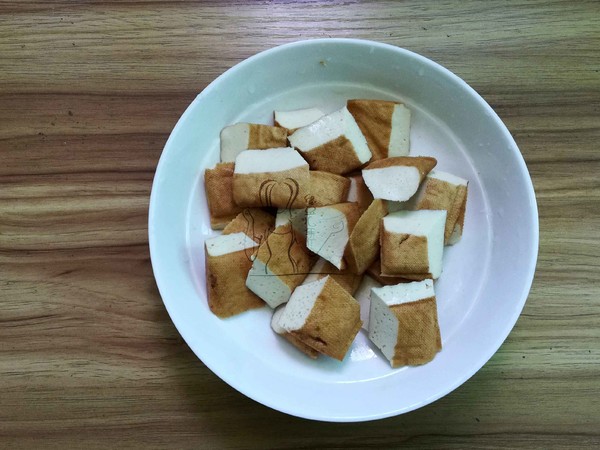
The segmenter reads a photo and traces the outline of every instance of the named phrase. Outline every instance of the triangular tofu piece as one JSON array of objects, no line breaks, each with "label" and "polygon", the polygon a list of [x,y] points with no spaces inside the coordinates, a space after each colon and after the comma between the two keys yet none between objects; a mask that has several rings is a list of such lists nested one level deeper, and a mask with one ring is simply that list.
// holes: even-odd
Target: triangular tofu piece
[{"label": "triangular tofu piece", "polygon": [[407,107],[400,103],[382,100],[370,100],[358,99],[347,101],[347,108],[355,119],[367,141],[373,156],[372,160],[377,160],[395,156],[405,156],[409,154],[410,142],[410,128],[411,112]]},{"label": "triangular tofu piece", "polygon": [[351,295],[329,276],[313,282],[298,286],[287,303],[279,321],[280,326],[307,345],[324,354],[342,361],[362,325],[360,317],[360,307],[358,303]]},{"label": "triangular tofu piece", "polygon": [[360,211],[356,203],[341,203],[341,204],[307,209],[307,245],[310,250],[333,264],[337,269],[344,269],[345,265],[344,256],[349,239],[353,229],[360,216]]},{"label": "triangular tofu piece", "polygon": [[447,216],[444,234],[445,245],[457,243],[462,235],[468,192],[468,181],[446,172],[435,170],[429,173],[422,184],[414,201],[415,209],[442,210],[447,210]]},{"label": "triangular tofu piece", "polygon": [[312,170],[318,170],[338,174],[345,174],[360,167],[371,159],[371,153],[366,140],[348,109],[346,107],[325,116],[307,126],[300,128],[288,137],[290,144],[301,152],[303,156],[309,163]]},{"label": "triangular tofu piece", "polygon": [[386,202],[382,200],[378,199],[373,201],[366,211],[362,213],[351,233],[345,255],[345,259],[349,270],[357,274],[361,274],[365,272],[372,263],[378,258],[380,251],[380,236],[381,220],[388,214]]},{"label": "triangular tofu piece", "polygon": [[424,364],[432,360],[442,347],[437,311],[436,299],[432,279],[423,281],[371,289],[371,306],[369,316],[369,338],[381,351],[393,367]]},{"label": "triangular tofu piece", "polygon": [[393,157],[372,162],[362,170],[362,174],[364,181],[375,198],[401,202],[406,201],[416,193],[421,182],[430,171],[434,168],[437,163],[436,158],[426,157]]}]

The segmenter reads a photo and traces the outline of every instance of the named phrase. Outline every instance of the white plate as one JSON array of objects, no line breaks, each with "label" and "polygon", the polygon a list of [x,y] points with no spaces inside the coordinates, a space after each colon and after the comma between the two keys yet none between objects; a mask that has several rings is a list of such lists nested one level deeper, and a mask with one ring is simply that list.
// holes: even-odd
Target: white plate
[{"label": "white plate", "polygon": [[[256,401],[289,414],[312,419],[332,421],[363,421],[396,415],[421,407],[447,394],[467,380],[496,352],[514,325],[524,305],[533,277],[538,249],[538,219],[534,191],[524,161],[512,137],[489,105],[462,80],[437,64],[412,52],[380,43],[359,40],[327,39],[291,43],[253,56],[221,75],[193,101],[173,130],[158,164],[150,201],[149,234],[152,265],[161,296],[176,327],[196,355],[225,382]],[[413,111],[411,154],[436,156],[439,168],[470,180],[465,228],[462,240],[444,253],[444,273],[436,285],[443,349],[431,363],[422,366],[393,369],[361,331],[343,363],[324,357],[311,361],[271,332],[269,324],[271,312],[266,306],[223,321],[209,312],[206,299],[203,241],[214,233],[210,228],[203,188],[203,171],[218,161],[220,129],[238,121],[271,123],[273,110],[318,106],[328,111],[341,107],[348,98],[380,98],[404,101]]]}]

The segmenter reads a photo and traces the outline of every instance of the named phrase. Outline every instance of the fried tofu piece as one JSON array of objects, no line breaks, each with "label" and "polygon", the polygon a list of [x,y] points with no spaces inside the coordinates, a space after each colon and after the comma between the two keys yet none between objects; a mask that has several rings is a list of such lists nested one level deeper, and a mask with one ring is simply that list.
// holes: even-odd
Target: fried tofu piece
[{"label": "fried tofu piece", "polygon": [[210,310],[219,317],[225,318],[256,308],[262,307],[266,304],[257,296],[245,287],[246,276],[252,265],[251,256],[259,244],[243,232],[239,232],[226,235],[222,235],[205,240],[205,254],[208,303]]},{"label": "fried tofu piece", "polygon": [[444,228],[446,220],[446,211],[440,210],[419,210],[417,211],[398,211],[385,217],[382,222],[380,242],[381,246],[380,256],[381,264],[381,273],[385,276],[399,276],[405,278],[420,277],[437,279],[442,273],[442,260],[444,245]]},{"label": "fried tofu piece", "polygon": [[345,259],[348,268],[352,273],[360,274],[364,273],[373,262],[378,258],[380,251],[380,235],[381,221],[387,214],[387,206],[385,201],[378,199],[373,201],[366,211],[362,213],[351,233],[345,254]]},{"label": "fried tofu piece", "polygon": [[374,198],[401,202],[409,200],[417,191],[421,182],[430,171],[434,168],[437,163],[436,158],[426,157],[392,157],[386,159],[378,160],[371,163],[362,170],[362,175],[365,182],[372,194]]},{"label": "fried tofu piece", "polygon": [[360,216],[360,212],[357,203],[342,203],[340,204],[307,209],[307,245],[310,250],[328,261],[339,269],[344,269],[346,265],[344,257],[351,233]]},{"label": "fried tofu piece", "polygon": [[360,317],[360,307],[358,303],[351,295],[329,276],[313,282],[298,286],[287,303],[278,324],[289,333],[307,345],[328,356],[341,361],[346,354],[362,325]]},{"label": "fried tofu piece", "polygon": [[206,169],[204,175],[204,181],[205,191],[209,210],[211,229],[222,229],[241,212],[242,208],[236,205],[233,199],[233,185],[234,163],[218,163],[214,169]]},{"label": "fried tofu piece", "polygon": [[309,163],[312,170],[318,170],[338,174],[345,174],[362,166],[371,159],[371,153],[366,140],[356,122],[346,107],[325,116],[307,126],[300,128],[288,137],[290,144],[301,152],[304,157]]},{"label": "fried tofu piece", "polygon": [[317,358],[320,353],[316,350],[304,343],[279,325],[279,321],[286,305],[281,305],[273,311],[271,322],[271,327],[274,332],[279,335],[285,338],[289,342],[302,352],[308,356],[313,359]]},{"label": "fried tofu piece", "polygon": [[355,119],[367,141],[373,156],[372,160],[377,160],[395,156],[408,156],[410,147],[410,129],[411,113],[409,109],[401,103],[391,101],[356,99],[347,101],[347,108]]},{"label": "fried tofu piece", "polygon": [[371,304],[369,316],[369,338],[381,351],[393,367],[424,364],[432,360],[442,347],[437,311],[436,299],[432,280],[428,279],[423,281],[371,289]]},{"label": "fried tofu piece", "polygon": [[307,206],[307,198],[310,193],[310,180],[309,167],[305,160],[293,148],[279,148],[264,150],[246,150],[237,156],[233,178],[233,199],[238,206],[253,207],[302,208]]},{"label": "fried tofu piece", "polygon": [[445,172],[434,170],[427,175],[416,197],[415,204],[415,209],[438,210],[443,210],[447,211],[447,215],[444,234],[444,239],[445,245],[451,245],[459,241],[462,235],[468,192],[468,184],[467,180]]}]

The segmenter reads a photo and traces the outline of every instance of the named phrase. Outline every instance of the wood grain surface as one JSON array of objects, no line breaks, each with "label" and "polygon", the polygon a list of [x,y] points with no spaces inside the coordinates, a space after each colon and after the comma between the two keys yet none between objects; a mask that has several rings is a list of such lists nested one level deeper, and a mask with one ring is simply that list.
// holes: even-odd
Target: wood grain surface
[{"label": "wood grain surface", "polygon": [[[82,448],[161,447],[184,448],[372,448],[421,447],[466,448],[597,448],[600,443],[600,149],[600,3],[596,1],[441,1],[437,2],[287,1],[22,1],[0,1],[0,448]],[[527,305],[510,337],[486,366],[456,391],[427,407],[399,417],[359,424],[330,424],[298,419],[263,407],[229,387],[200,362],[181,339],[166,312],[155,285],[148,253],[147,212],[153,172],[170,130],[194,96],[223,71],[256,52],[294,40],[321,37],[351,37],[372,39],[408,48],[441,63],[471,84],[495,109],[516,138],[531,172],[539,202],[541,242],[537,273]]]}]

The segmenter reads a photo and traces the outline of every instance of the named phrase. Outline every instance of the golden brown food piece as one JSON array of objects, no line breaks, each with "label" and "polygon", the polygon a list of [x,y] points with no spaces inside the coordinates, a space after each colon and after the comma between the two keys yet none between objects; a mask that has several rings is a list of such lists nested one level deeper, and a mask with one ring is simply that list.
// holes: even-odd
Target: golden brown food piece
[{"label": "golden brown food piece", "polygon": [[319,352],[342,361],[362,325],[360,317],[360,307],[357,301],[344,289],[329,276],[325,278],[297,287],[285,308],[279,323],[284,329],[305,344],[311,347]]},{"label": "golden brown food piece", "polygon": [[410,110],[400,103],[382,100],[373,100],[357,99],[348,101],[347,108],[353,116],[366,139],[373,155],[372,160],[383,159],[392,156],[408,155],[409,151]]},{"label": "golden brown food piece", "polygon": [[353,229],[345,253],[345,258],[348,269],[352,272],[358,274],[364,273],[367,269],[377,258],[380,252],[380,239],[381,219],[388,213],[387,209],[387,205],[385,201],[378,199],[373,201],[369,207],[360,217]]},{"label": "golden brown food piece", "polygon": [[350,188],[351,183],[349,179],[342,176],[327,172],[319,171],[310,171],[310,193],[309,206],[325,206],[345,202]]},{"label": "golden brown food piece", "polygon": [[[208,304],[211,311],[219,317],[224,318],[238,314],[248,310],[265,306],[264,302],[247,288],[245,284],[247,274],[252,264],[247,251],[252,249],[241,249],[226,253],[211,254],[211,242],[207,241],[205,252]],[[223,238],[225,236],[219,236],[213,239]]]},{"label": "golden brown food piece", "polygon": [[233,199],[233,185],[234,163],[218,163],[214,169],[206,169],[204,178],[205,190],[209,210],[211,227],[213,229],[222,229],[241,212],[242,208],[236,205]]}]

